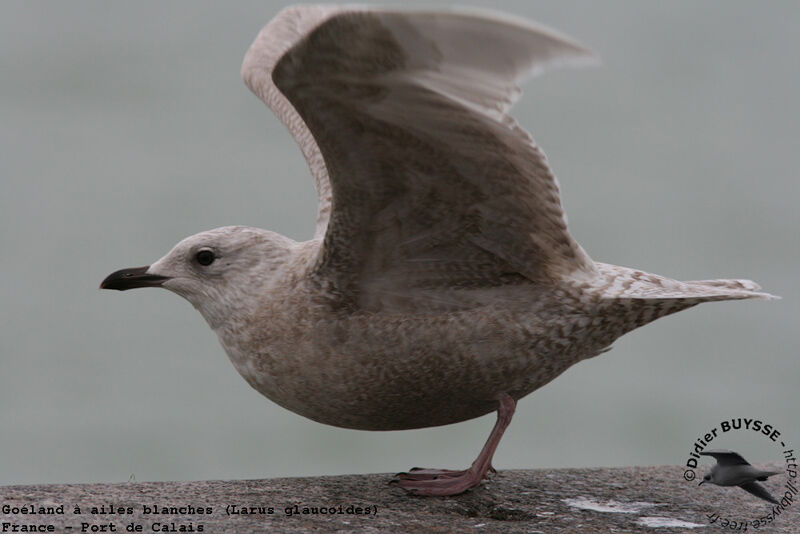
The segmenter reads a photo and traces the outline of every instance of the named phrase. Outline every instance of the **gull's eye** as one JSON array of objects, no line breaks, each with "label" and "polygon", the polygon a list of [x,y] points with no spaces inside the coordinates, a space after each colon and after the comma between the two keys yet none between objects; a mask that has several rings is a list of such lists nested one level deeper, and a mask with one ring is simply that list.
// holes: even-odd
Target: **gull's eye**
[{"label": "gull's eye", "polygon": [[195,258],[198,263],[203,266],[207,266],[211,264],[216,259],[215,255],[213,251],[209,249],[201,249],[196,253]]}]

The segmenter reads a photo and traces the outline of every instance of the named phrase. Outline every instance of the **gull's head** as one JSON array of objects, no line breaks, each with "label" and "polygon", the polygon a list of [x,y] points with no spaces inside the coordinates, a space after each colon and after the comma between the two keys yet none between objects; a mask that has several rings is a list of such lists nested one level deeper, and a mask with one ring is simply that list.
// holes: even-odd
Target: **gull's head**
[{"label": "gull's head", "polygon": [[101,283],[100,288],[122,290],[146,287],[163,287],[185,298],[196,307],[213,328],[218,326],[238,310],[262,296],[276,276],[286,266],[293,241],[273,232],[256,228],[237,226],[228,226],[196,234],[181,241],[167,254],[150,266],[122,269],[111,274]]},{"label": "gull's head", "polygon": [[706,474],[700,482],[699,485],[701,485],[705,483],[713,483],[713,469],[712,471]]}]

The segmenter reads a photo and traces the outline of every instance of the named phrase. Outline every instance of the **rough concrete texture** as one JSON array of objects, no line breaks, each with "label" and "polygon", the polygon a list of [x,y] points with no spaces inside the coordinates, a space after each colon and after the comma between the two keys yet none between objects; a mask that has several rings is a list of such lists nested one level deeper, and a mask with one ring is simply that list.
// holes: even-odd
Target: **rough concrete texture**
[{"label": "rough concrete texture", "polygon": [[[681,467],[651,467],[502,471],[480,487],[457,497],[428,498],[409,496],[401,489],[388,484],[390,474],[233,481],[9,486],[0,488],[0,531],[12,532],[23,525],[54,525],[54,532],[111,532],[129,532],[132,525],[141,525],[141,532],[258,532],[281,533],[301,532],[508,533],[548,533],[732,532],[755,531],[781,533],[800,533],[800,503],[779,507],[758,499],[738,488],[724,488],[685,481]],[[779,501],[784,496],[787,480],[798,486],[797,481],[780,474],[764,484]],[[63,514],[21,514],[17,507],[31,508],[63,506]],[[302,513],[306,507],[323,507],[339,513]],[[754,522],[782,510],[769,524],[755,528]],[[252,514],[229,514],[232,504],[240,509],[254,507]],[[147,513],[147,508],[180,507],[163,513]],[[297,505],[296,513],[290,516],[286,510]],[[717,521],[711,524],[708,516],[717,513]],[[197,512],[210,507],[210,514]]]}]

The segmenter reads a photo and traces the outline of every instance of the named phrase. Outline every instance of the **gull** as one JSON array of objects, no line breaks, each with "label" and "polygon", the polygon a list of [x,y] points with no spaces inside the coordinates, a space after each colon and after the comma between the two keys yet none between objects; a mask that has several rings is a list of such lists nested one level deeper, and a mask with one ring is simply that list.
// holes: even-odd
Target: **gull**
[{"label": "gull", "polygon": [[737,486],[758,497],[774,504],[779,503],[758,481],[765,481],[772,476],[780,473],[776,471],[765,471],[754,467],[735,451],[717,449],[706,451],[699,454],[714,457],[717,462],[698,485],[708,482],[720,486]]},{"label": "gull", "polygon": [[215,332],[235,368],[252,387],[277,404],[315,421],[344,428],[371,430],[401,430],[452,424],[497,411],[497,421],[476,461],[467,470],[414,469],[393,479],[400,487],[420,495],[454,495],[480,484],[493,471],[492,457],[520,399],[551,381],[573,364],[606,351],[619,336],[663,316],[706,302],[771,297],[749,280],[678,281],[638,270],[593,261],[569,233],[556,179],[541,149],[507,112],[520,94],[517,82],[548,67],[592,63],[596,57],[576,42],[531,22],[488,13],[451,11],[407,12],[377,7],[299,6],[284,9],[260,32],[244,58],[242,73],[246,85],[271,108],[297,141],[314,177],[319,201],[315,236],[301,243],[267,230],[240,226],[218,228],[188,237],[152,265],[113,272],[100,287],[119,290],[161,286],[189,300]]}]

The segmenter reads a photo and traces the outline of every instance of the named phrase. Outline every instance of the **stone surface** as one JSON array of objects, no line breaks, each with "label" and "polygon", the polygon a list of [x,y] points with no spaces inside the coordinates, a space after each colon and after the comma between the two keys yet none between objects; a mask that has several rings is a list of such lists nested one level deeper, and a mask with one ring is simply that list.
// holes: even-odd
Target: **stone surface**
[{"label": "stone surface", "polygon": [[[410,496],[395,486],[386,484],[392,477],[386,474],[260,480],[12,486],[0,487],[0,531],[12,532],[12,525],[54,525],[54,532],[100,532],[103,524],[107,531],[124,532],[130,524],[141,525],[141,532],[259,532],[284,533],[308,531],[325,532],[487,533],[605,533],[747,531],[800,533],[800,504],[789,504],[771,523],[756,529],[752,523],[779,509],[737,488],[697,487],[697,480],[687,482],[680,467],[646,467],[502,471],[482,486],[457,497],[427,498]],[[16,507],[31,508],[63,506],[63,514],[14,514]],[[777,499],[783,498],[787,478],[777,476],[765,484]],[[166,513],[146,513],[146,507],[183,507]],[[231,507],[257,507],[252,514],[230,514]],[[303,513],[303,508],[331,508],[340,513]],[[746,521],[748,526],[722,526],[725,520]],[[129,509],[133,513],[110,513],[110,507]],[[711,525],[708,515],[718,513],[718,520]],[[295,514],[286,513],[296,505]],[[198,513],[209,507],[211,513]]]}]

